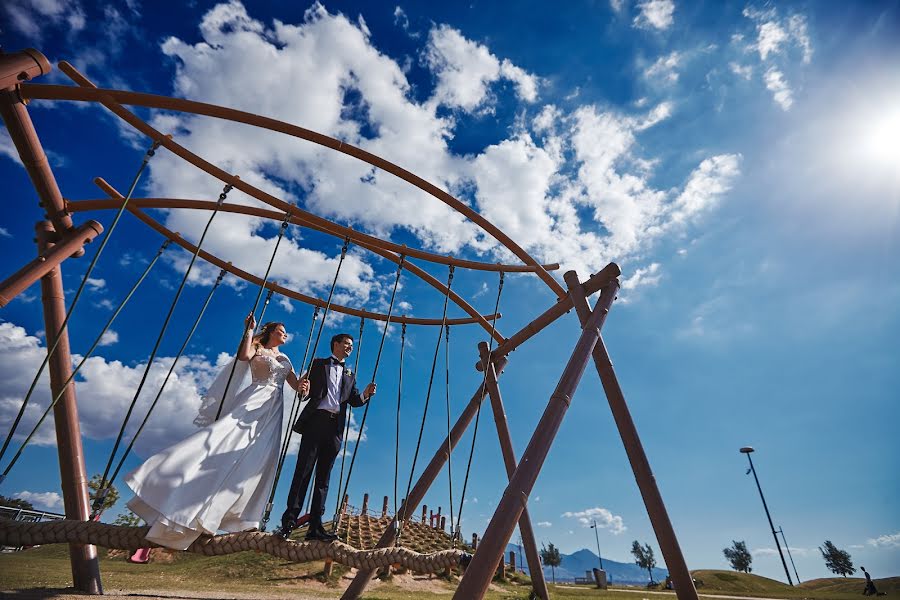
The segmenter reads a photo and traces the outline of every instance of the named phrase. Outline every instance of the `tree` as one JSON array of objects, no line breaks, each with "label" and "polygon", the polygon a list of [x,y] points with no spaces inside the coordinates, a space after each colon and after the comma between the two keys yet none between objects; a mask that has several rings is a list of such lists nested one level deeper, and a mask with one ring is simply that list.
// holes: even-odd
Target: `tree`
[{"label": "tree", "polygon": [[[119,494],[115,486],[108,482],[107,481],[108,492],[103,500],[101,508],[101,512],[106,510],[116,504],[119,499]],[[100,474],[95,474],[87,484],[90,491],[90,498],[92,505],[100,489],[102,477]]]},{"label": "tree", "polygon": [[546,547],[541,546],[540,557],[544,565],[551,566],[553,582],[555,585],[555,568],[561,564],[561,556],[558,548],[551,543]]},{"label": "tree", "polygon": [[649,544],[646,544],[642,547],[638,541],[634,539],[631,551],[635,558],[635,562],[639,567],[647,569],[649,574],[650,584],[655,583],[653,577],[652,570],[656,565],[654,553]]},{"label": "tree", "polygon": [[134,514],[131,510],[127,510],[127,512],[119,514],[113,522],[114,525],[134,527],[142,525],[143,520],[138,515]]},{"label": "tree", "polygon": [[28,510],[34,510],[34,506],[29,502],[25,500],[17,498],[11,498],[0,495],[0,505],[13,508]]},{"label": "tree", "polygon": [[752,556],[747,549],[745,541],[733,541],[733,547],[723,549],[723,553],[731,565],[734,570],[748,573],[752,572],[751,564],[752,562]]},{"label": "tree", "polygon": [[830,540],[825,540],[824,547],[818,547],[826,563],[827,568],[836,574],[846,577],[856,572],[849,553],[836,547]]}]

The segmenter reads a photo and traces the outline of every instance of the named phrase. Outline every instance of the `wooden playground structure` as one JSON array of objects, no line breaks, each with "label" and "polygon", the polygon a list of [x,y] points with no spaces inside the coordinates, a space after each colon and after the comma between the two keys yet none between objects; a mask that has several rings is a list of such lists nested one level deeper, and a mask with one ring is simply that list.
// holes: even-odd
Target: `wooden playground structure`
[{"label": "wooden playground structure", "polygon": [[[436,570],[459,563],[459,551],[426,555],[395,545],[397,534],[419,505],[482,405],[488,398],[509,482],[453,597],[457,600],[483,598],[517,524],[537,597],[549,600],[526,502],[583,375],[591,360],[600,379],[679,600],[697,600],[697,594],[600,332],[618,291],[620,269],[614,262],[582,281],[573,270],[563,276],[565,287],[549,273],[559,265],[541,265],[512,239],[463,202],[412,173],[362,149],[302,127],[226,107],[152,94],[98,88],[66,61],[58,67],[75,85],[32,84],[31,80],[52,70],[48,60],[36,49],[0,54],[0,114],[27,170],[46,216],[37,223],[38,257],[0,282],[0,306],[4,306],[38,280],[41,284],[53,412],[55,419],[66,521],[32,524],[27,532],[12,522],[0,522],[0,544],[29,534],[30,543],[69,542],[74,584],[82,592],[103,594],[95,544],[140,548],[142,528],[126,528],[92,522],[76,401],[73,368],[66,326],[75,300],[67,311],[60,270],[64,260],[84,255],[83,245],[102,236],[104,229],[95,219],[76,225],[73,214],[110,210],[130,213],[172,243],[252,285],[314,306],[387,324],[434,326],[477,324],[488,334],[488,342],[479,343],[477,367],[483,379],[374,545],[375,549],[355,549],[340,543],[282,541],[262,531],[201,538],[194,544],[206,548],[256,549],[296,560],[312,555],[358,567],[355,577],[341,598],[358,599],[383,561],[405,562]],[[294,137],[348,155],[402,179],[462,214],[505,247],[522,264],[500,264],[466,260],[399,245],[333,222],[288,203],[219,168],[136,116],[126,106],[167,110],[241,123]],[[205,250],[169,230],[146,211],[156,208],[177,208],[211,212],[232,212],[281,222],[281,235],[288,226],[301,226],[333,236],[350,243],[397,264],[399,270],[413,274],[445,296],[445,310],[441,318],[398,316],[344,306],[280,286],[262,276],[245,272]],[[127,195],[98,177],[95,182],[108,198],[72,202],[63,198],[28,112],[27,103],[36,99],[100,104],[150,140],[152,145]],[[517,458],[510,435],[499,383],[510,353],[574,308],[581,325],[574,347],[524,452]],[[556,300],[521,330],[505,337],[495,325],[500,314],[482,315],[451,289],[453,268],[501,273],[515,272],[535,274],[549,289]],[[167,150],[226,185],[217,202],[171,198],[132,198],[139,176],[157,149]],[[449,267],[450,279],[445,285],[415,264],[418,260]],[[256,199],[268,208],[224,203],[232,187]],[[451,319],[446,316],[448,300],[469,316]],[[588,299],[599,291],[599,298],[592,308]]]}]

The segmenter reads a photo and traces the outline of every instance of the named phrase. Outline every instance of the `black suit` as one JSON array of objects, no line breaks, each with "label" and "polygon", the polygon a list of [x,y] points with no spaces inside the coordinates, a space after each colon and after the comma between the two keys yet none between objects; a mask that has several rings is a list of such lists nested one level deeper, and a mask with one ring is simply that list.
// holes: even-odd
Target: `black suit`
[{"label": "black suit", "polygon": [[366,403],[357,389],[355,377],[345,366],[340,382],[339,397],[339,409],[336,414],[320,408],[328,398],[328,371],[332,359],[314,359],[310,369],[310,399],[293,426],[293,430],[302,435],[296,466],[287,501],[287,508],[282,517],[282,527],[288,530],[292,529],[301,512],[309,482],[315,467],[315,481],[310,514],[310,529],[320,528],[329,486],[331,470],[342,445],[342,438],[347,417],[347,405],[359,407]]}]

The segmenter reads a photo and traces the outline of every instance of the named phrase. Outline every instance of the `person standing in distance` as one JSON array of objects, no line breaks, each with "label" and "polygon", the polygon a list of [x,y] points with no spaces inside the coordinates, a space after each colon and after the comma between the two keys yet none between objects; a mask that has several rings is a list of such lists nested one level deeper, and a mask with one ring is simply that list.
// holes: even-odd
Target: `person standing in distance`
[{"label": "person standing in distance", "polygon": [[341,448],[347,415],[347,405],[361,407],[376,393],[376,386],[374,382],[368,384],[361,394],[357,389],[355,375],[343,364],[353,351],[353,336],[342,332],[331,339],[331,357],[313,359],[308,378],[310,383],[308,404],[302,411],[293,427],[294,431],[302,435],[297,461],[287,500],[287,507],[282,516],[281,527],[273,533],[285,540],[294,528],[301,512],[309,482],[315,470],[315,476],[307,540],[333,541],[337,536],[326,531],[322,524],[332,467]]}]

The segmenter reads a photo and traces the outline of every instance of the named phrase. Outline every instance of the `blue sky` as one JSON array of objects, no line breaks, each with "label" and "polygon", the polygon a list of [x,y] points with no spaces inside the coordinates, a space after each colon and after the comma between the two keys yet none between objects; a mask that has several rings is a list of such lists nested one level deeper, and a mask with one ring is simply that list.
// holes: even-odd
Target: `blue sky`
[{"label": "blue sky", "polygon": [[[754,552],[754,573],[784,578],[741,445],[750,445],[775,524],[784,527],[801,579],[829,575],[816,548],[829,538],[877,577],[900,574],[900,468],[896,433],[900,319],[900,151],[900,3],[601,1],[550,6],[540,3],[404,4],[332,3],[286,7],[276,2],[195,2],[185,6],[55,0],[38,3],[8,1],[2,10],[3,49],[39,48],[53,62],[68,60],[99,85],[186,97],[276,117],[351,142],[407,168],[469,203],[539,259],[588,275],[614,260],[623,268],[623,289],[603,333],[690,568],[727,568],[721,549],[740,539]],[[194,151],[264,190],[335,221],[424,249],[490,261],[511,260],[494,241],[426,195],[381,172],[308,143],[203,118],[137,109],[137,113]],[[632,539],[656,543],[595,372],[587,371],[528,504],[539,538],[568,552],[595,546],[588,519],[598,519],[603,556],[625,562]],[[78,393],[89,473],[101,472],[189,255],[170,249],[79,377]],[[148,142],[101,107],[37,101],[29,108],[64,194],[70,200],[103,197],[91,180],[100,175],[125,192]],[[227,278],[127,465],[186,434],[221,354],[234,348],[257,289]],[[577,320],[570,314],[515,352],[501,384],[516,449],[523,450],[578,336]],[[70,326],[73,351],[84,351],[162,240],[128,215],[112,237]],[[350,493],[392,494],[399,332],[390,331]],[[43,344],[39,291],[35,285],[0,313],[0,421],[10,423],[40,361]],[[0,235],[7,275],[34,256],[33,225],[43,213],[4,129],[0,133],[0,171],[7,200]],[[341,241],[292,227],[273,268],[274,278],[296,290],[326,296]],[[483,531],[502,492],[505,476],[491,421],[483,415],[463,517],[463,532]],[[404,376],[400,480],[407,480],[438,330],[412,327]],[[204,246],[256,274],[264,272],[278,226],[221,214]],[[0,488],[52,510],[61,506],[53,433],[48,426]],[[384,311],[393,279],[393,265],[353,248],[337,288],[340,303]],[[213,199],[222,184],[160,150],[138,189],[137,196]],[[218,270],[200,264],[180,302],[149,380],[160,383]],[[510,276],[504,290],[500,331],[509,336],[554,302],[553,294],[534,276]],[[472,367],[481,331],[471,326],[453,328],[451,410],[454,418],[480,382]],[[300,362],[312,310],[300,303],[278,299],[268,310],[296,335],[284,351]],[[453,287],[484,313],[493,310],[497,275],[459,271]],[[408,276],[398,296],[407,315],[440,317],[441,296]],[[447,432],[442,378],[429,412],[418,472]],[[157,211],[155,217],[195,241],[208,215]],[[362,345],[361,378],[371,372],[379,332],[370,324]],[[458,504],[470,436],[453,456],[453,486]],[[425,501],[448,512],[447,472],[443,472]],[[88,264],[83,258],[63,265],[70,299]],[[49,395],[42,389],[19,431],[28,432]],[[336,318],[326,331],[358,330],[358,320]],[[40,82],[69,83],[56,69]],[[149,384],[138,405],[144,408],[157,391]],[[75,216],[111,223],[109,212]],[[440,280],[447,269],[418,262]],[[234,191],[228,201],[255,202]]]}]

